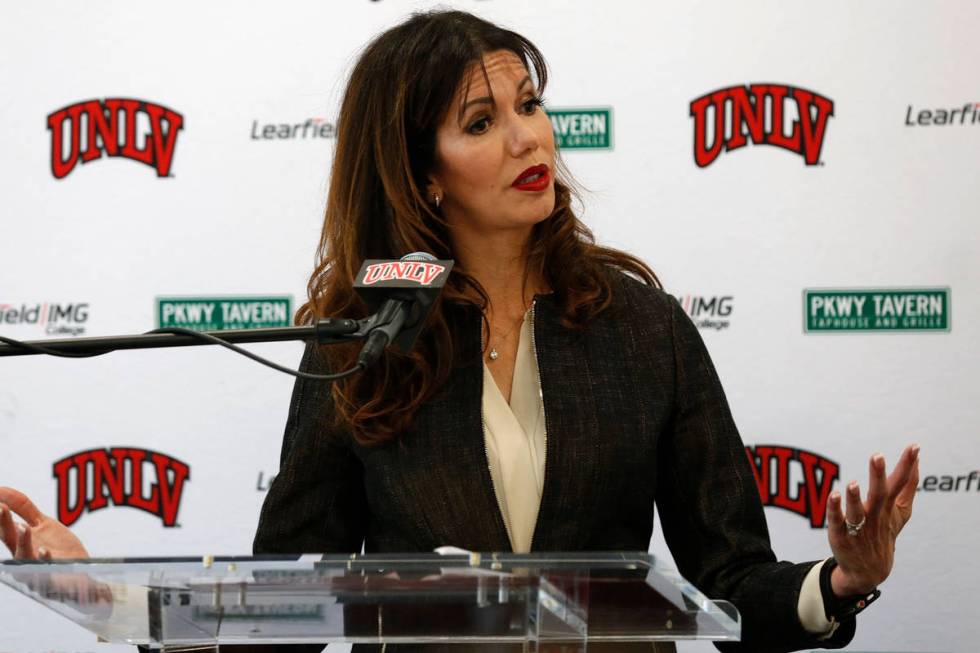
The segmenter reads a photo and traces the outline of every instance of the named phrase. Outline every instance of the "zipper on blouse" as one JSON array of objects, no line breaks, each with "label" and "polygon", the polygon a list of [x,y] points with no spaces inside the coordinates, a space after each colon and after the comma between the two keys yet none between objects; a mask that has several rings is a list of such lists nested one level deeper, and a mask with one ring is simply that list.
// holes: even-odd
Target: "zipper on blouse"
[{"label": "zipper on blouse", "polygon": [[[531,347],[535,362],[538,390],[541,403],[544,421],[544,435],[543,439],[545,460],[542,483],[542,502],[544,497],[543,489],[545,486],[547,475],[547,469],[549,458],[547,450],[549,429],[547,422],[547,416],[544,406],[543,390],[541,382],[541,374],[536,344],[535,325],[535,311],[537,298],[535,297],[532,301],[530,316]],[[540,518],[540,503],[539,508],[531,538],[529,544],[529,552],[533,551],[534,547],[534,541],[537,530],[538,519]]]}]

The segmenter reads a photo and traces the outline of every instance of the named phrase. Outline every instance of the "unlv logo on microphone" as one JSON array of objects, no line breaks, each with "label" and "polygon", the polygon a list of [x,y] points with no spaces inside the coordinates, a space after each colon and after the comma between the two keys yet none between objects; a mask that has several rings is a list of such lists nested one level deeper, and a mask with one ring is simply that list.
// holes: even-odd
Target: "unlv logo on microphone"
[{"label": "unlv logo on microphone", "polygon": [[84,164],[100,158],[104,154],[109,157],[124,157],[154,167],[158,177],[166,177],[170,173],[178,132],[183,128],[183,116],[167,107],[144,100],[117,98],[108,98],[103,101],[91,100],[80,102],[55,111],[47,117],[47,126],[51,133],[51,171],[55,178],[60,179],[68,175],[80,161]]},{"label": "unlv logo on microphone", "polygon": [[834,101],[812,91],[784,85],[759,83],[748,86],[734,86],[714,91],[692,101],[690,105],[690,114],[694,119],[694,156],[696,164],[703,168],[714,162],[722,151],[731,151],[745,146],[749,139],[756,145],[773,145],[801,155],[807,165],[818,165],[828,120],[833,115]]},{"label": "unlv logo on microphone", "polygon": [[[757,445],[745,448],[753,470],[763,505],[782,508],[808,518],[812,529],[825,527],[828,500],[834,483],[839,478],[839,464],[812,452],[778,445]],[[802,479],[790,490],[791,477]]]},{"label": "unlv logo on microphone", "polygon": [[53,463],[53,475],[58,484],[57,517],[62,524],[70,525],[77,521],[83,513],[99,510],[109,505],[134,507],[155,515],[161,519],[165,527],[175,526],[185,481],[190,479],[189,466],[168,455],[150,450],[122,447],[107,449],[94,449],[73,454]]},{"label": "unlv logo on microphone", "polygon": [[361,283],[367,286],[386,281],[397,281],[414,282],[421,286],[428,286],[447,269],[444,265],[424,261],[404,260],[402,261],[388,261],[366,265]]}]

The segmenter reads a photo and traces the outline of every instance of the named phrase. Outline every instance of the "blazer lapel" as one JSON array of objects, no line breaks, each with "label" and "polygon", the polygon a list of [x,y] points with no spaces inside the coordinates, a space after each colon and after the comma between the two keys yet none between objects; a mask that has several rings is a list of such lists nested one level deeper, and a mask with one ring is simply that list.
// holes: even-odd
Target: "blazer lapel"
[{"label": "blazer lapel", "polygon": [[597,412],[592,390],[593,371],[586,332],[572,331],[562,326],[552,298],[545,295],[536,301],[534,317],[535,344],[542,388],[547,432],[545,474],[542,498],[532,544],[532,551],[553,551],[580,550],[587,542],[597,507],[597,494],[601,440],[599,436]]}]

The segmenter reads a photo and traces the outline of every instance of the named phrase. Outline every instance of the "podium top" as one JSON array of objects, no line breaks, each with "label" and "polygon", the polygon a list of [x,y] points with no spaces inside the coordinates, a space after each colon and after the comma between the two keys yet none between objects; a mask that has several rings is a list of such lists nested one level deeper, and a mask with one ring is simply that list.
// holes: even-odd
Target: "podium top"
[{"label": "podium top", "polygon": [[107,641],[170,648],[206,644],[281,643],[533,642],[739,640],[739,615],[729,603],[712,601],[648,553],[618,553],[545,553],[521,555],[500,553],[323,555],[244,557],[129,558],[42,562],[6,561],[0,564],[0,582],[42,603]]}]

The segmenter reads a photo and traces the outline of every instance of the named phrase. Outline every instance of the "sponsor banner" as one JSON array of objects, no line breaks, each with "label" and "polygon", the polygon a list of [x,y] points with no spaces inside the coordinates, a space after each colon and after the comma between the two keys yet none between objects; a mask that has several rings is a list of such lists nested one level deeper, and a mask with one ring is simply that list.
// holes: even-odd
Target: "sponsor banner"
[{"label": "sponsor banner", "polygon": [[975,492],[980,493],[980,470],[972,470],[967,473],[956,475],[929,475],[922,477],[920,484],[916,491],[933,492]]},{"label": "sponsor banner", "polygon": [[90,305],[86,302],[69,302],[65,303],[49,302],[31,303],[19,302],[0,302],[0,330],[12,326],[30,326],[47,336],[62,337],[84,335],[90,315]]},{"label": "sponsor banner", "polygon": [[63,525],[72,526],[83,514],[110,507],[133,507],[159,517],[165,527],[178,526],[177,521],[184,483],[190,480],[190,466],[166,454],[145,449],[125,447],[114,447],[107,449],[97,448],[72,454],[53,463],[53,475],[57,483],[57,518]]},{"label": "sponsor banner", "polygon": [[756,83],[747,86],[737,85],[712,91],[690,102],[690,114],[694,121],[694,158],[697,166],[703,168],[712,164],[720,154],[741,148],[750,142],[754,145],[770,145],[790,151],[802,157],[807,166],[819,165],[828,122],[834,114],[834,101],[810,90],[783,84]]},{"label": "sponsor banner", "polygon": [[733,308],[733,296],[719,296],[684,295],[677,298],[684,310],[699,329],[720,331],[730,327]]},{"label": "sponsor banner", "polygon": [[910,104],[907,108],[904,125],[911,127],[980,125],[980,102],[968,102],[959,107],[924,109],[915,108]]},{"label": "sponsor banner", "polygon": [[51,134],[51,150],[50,164],[52,175],[57,179],[62,179],[72,172],[79,163],[85,164],[99,159],[103,156],[127,158],[154,168],[158,177],[170,177],[177,136],[184,124],[183,115],[169,108],[146,100],[122,98],[107,98],[103,100],[88,100],[75,103],[57,110],[47,116],[47,127]]},{"label": "sponsor banner", "polygon": [[299,123],[268,122],[252,121],[250,136],[250,140],[315,140],[332,139],[336,137],[336,125],[324,118],[316,117],[310,117]]},{"label": "sponsor banner", "polygon": [[805,289],[804,294],[804,332],[865,331],[950,331],[950,288],[908,288],[904,289]]},{"label": "sponsor banner", "polygon": [[[801,449],[771,444],[761,444],[744,448],[752,468],[763,505],[787,510],[807,519],[812,528],[823,528],[826,524],[826,514],[829,498],[840,471],[839,464],[819,454]],[[791,479],[801,479],[792,484]]]},{"label": "sponsor banner", "polygon": [[161,297],[156,299],[156,322],[158,327],[179,327],[200,330],[216,330],[243,329],[290,326],[292,314],[292,296],[271,296],[269,297]]},{"label": "sponsor banner", "polygon": [[554,109],[548,108],[547,112],[552,124],[556,147],[563,149],[612,149],[612,108],[578,109]]}]

